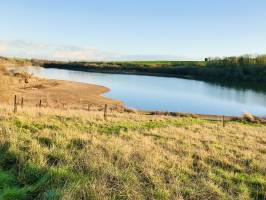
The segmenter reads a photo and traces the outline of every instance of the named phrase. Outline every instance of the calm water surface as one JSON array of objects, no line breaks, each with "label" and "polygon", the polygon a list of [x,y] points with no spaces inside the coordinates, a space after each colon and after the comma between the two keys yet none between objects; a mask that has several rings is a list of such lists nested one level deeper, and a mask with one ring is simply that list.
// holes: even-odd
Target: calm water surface
[{"label": "calm water surface", "polygon": [[266,116],[266,88],[263,90],[248,89],[244,87],[237,88],[227,87],[202,81],[173,78],[157,77],[133,75],[108,74],[84,72],[56,69],[48,69],[37,67],[27,67],[26,70],[36,76],[45,78],[63,80],[67,80],[100,85],[110,88],[111,91],[102,95],[107,97],[123,101],[126,106],[144,110],[150,110],[171,111],[207,114],[241,115],[245,112],[249,112],[261,116]]}]

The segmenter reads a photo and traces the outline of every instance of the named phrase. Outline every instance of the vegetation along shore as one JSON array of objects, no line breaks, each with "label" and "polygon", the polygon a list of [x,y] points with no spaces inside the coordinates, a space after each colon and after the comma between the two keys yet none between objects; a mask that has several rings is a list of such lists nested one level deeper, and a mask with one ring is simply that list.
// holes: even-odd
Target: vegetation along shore
[{"label": "vegetation along shore", "polygon": [[25,64],[41,66],[47,68],[54,68],[84,71],[107,73],[137,74],[144,75],[163,76],[180,77],[216,81],[247,81],[251,82],[256,81],[266,81],[266,56],[261,55],[259,56],[243,56],[237,57],[215,58],[206,58],[205,61],[146,61],[124,62],[70,62],[56,61],[38,60],[34,59],[30,60],[24,59],[19,59],[0,58],[0,62],[4,62],[4,61]]}]

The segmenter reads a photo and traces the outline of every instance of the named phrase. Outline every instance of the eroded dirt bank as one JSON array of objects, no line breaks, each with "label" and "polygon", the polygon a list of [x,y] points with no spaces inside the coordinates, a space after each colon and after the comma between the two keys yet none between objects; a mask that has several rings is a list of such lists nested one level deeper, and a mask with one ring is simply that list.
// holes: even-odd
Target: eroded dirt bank
[{"label": "eroded dirt bank", "polygon": [[25,73],[17,73],[8,71],[6,66],[0,66],[0,102],[7,104],[13,104],[14,95],[17,95],[18,104],[23,96],[24,100],[24,106],[37,106],[42,100],[42,106],[49,107],[55,107],[76,108],[78,109],[90,106],[97,105],[97,106],[106,104],[118,106],[122,106],[122,102],[101,96],[104,92],[105,93],[109,91],[109,89],[105,87],[96,85],[79,83],[75,82],[67,81],[51,80],[33,77]]}]

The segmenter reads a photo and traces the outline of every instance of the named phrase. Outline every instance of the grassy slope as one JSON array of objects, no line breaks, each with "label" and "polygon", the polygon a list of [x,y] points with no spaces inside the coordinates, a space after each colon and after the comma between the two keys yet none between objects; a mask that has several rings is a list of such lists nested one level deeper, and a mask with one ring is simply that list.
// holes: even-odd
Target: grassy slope
[{"label": "grassy slope", "polygon": [[158,199],[263,199],[266,187],[266,126],[245,124],[235,122],[230,123],[224,128],[217,122],[210,122],[188,118],[180,118],[112,113],[107,122],[103,121],[102,113],[95,112],[44,110],[40,113],[34,109],[26,109],[15,116],[10,112],[11,108],[0,108],[0,199]]}]

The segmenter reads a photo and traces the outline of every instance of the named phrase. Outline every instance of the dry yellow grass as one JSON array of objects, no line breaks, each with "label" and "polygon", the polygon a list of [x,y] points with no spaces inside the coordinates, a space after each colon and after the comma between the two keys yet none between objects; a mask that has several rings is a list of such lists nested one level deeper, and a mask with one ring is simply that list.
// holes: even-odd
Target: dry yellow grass
[{"label": "dry yellow grass", "polygon": [[108,121],[103,121],[103,112],[67,111],[46,109],[26,108],[15,115],[12,112],[12,107],[5,106],[0,109],[0,181],[0,198],[5,199],[59,199],[164,199],[265,199],[266,183],[266,126],[233,122],[229,122],[224,129],[220,122],[212,122],[189,118],[178,118],[162,116],[148,116],[133,113],[129,114],[113,112],[109,113]]}]

